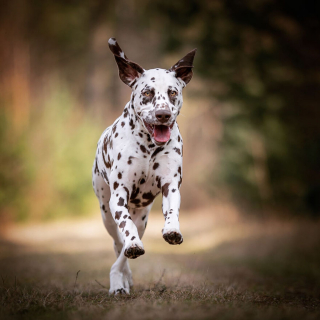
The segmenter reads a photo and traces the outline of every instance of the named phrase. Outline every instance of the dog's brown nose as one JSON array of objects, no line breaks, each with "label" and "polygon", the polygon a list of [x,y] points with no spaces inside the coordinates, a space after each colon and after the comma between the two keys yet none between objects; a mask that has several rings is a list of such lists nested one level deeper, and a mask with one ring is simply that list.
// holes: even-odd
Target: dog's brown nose
[{"label": "dog's brown nose", "polygon": [[165,110],[165,109],[163,110],[159,110],[155,111],[155,115],[158,121],[162,122],[160,123],[164,123],[168,121],[171,117],[171,112],[169,110]]}]

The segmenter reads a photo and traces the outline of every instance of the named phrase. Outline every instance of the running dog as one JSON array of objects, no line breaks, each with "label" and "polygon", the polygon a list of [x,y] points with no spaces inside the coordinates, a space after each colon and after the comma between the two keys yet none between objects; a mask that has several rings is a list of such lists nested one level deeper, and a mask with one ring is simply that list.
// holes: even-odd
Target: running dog
[{"label": "running dog", "polygon": [[110,271],[110,294],[125,293],[129,294],[130,288],[133,284],[131,272],[127,258],[134,259],[146,253],[141,240],[147,225],[148,216],[154,200],[157,195],[162,191],[162,206],[165,222],[162,234],[165,241],[172,245],[182,244],[183,240],[179,225],[180,194],[179,190],[182,182],[182,165],[183,143],[176,120],[183,103],[182,90],[190,81],[193,74],[192,69],[196,49],[191,51],[168,70],[158,68],[146,70],[137,64],[129,60],[118,44],[115,38],[110,38],[108,42],[117,64],[120,79],[132,89],[131,99],[126,105],[122,114],[113,124],[104,131],[98,142],[92,173],[94,191],[99,200],[102,217],[105,227],[114,240],[114,248],[117,258]]}]

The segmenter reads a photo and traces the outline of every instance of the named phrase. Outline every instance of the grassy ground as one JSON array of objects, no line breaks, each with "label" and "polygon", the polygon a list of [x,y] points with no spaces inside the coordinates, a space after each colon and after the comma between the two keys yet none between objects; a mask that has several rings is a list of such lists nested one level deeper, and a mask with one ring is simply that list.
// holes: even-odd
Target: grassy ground
[{"label": "grassy ground", "polygon": [[3,230],[0,245],[0,319],[194,319],[320,319],[320,223],[312,221],[278,221],[272,220],[256,221],[240,218],[236,213],[226,214],[223,208],[200,212],[182,215],[181,221],[185,242],[180,246],[170,246],[161,238],[162,218],[160,213],[152,212],[144,241],[146,254],[131,262],[135,285],[130,296],[109,296],[107,290],[109,285],[108,272],[114,260],[111,240],[104,230],[100,219],[95,219],[9,227]]}]

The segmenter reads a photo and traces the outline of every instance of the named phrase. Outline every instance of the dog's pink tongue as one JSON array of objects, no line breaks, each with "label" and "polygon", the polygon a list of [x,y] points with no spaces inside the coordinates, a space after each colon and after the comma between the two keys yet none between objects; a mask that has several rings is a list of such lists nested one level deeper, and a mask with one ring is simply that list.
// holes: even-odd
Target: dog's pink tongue
[{"label": "dog's pink tongue", "polygon": [[154,139],[158,142],[167,142],[170,138],[170,129],[168,126],[160,125],[155,125],[154,128],[153,135]]}]

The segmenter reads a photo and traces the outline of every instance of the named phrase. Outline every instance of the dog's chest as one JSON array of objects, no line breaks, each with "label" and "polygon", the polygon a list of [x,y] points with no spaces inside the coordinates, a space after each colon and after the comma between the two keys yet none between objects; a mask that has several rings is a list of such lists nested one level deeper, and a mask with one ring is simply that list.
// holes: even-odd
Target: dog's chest
[{"label": "dog's chest", "polygon": [[129,206],[135,208],[144,207],[152,203],[156,196],[160,193],[161,189],[161,176],[154,167],[155,161],[144,161],[140,161],[135,172],[127,177],[126,185],[130,188],[129,201]]},{"label": "dog's chest", "polygon": [[98,145],[97,158],[98,170],[117,195],[118,188],[124,188],[128,193],[128,206],[131,208],[138,208],[145,207],[151,204],[155,198],[161,191],[162,185],[167,183],[173,179],[177,180],[181,177],[182,154],[182,140],[177,125],[174,125],[171,132],[171,138],[167,145],[158,146],[154,144],[142,129],[138,122],[130,122],[125,112],[114,124],[105,130],[100,139]]}]

